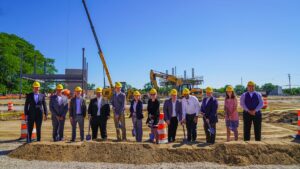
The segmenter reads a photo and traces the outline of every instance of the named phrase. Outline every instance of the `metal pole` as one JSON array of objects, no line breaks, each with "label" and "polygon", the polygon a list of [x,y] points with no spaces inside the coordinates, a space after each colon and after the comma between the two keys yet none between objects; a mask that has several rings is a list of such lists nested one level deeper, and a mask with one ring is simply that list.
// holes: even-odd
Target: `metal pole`
[{"label": "metal pole", "polygon": [[[44,75],[46,75],[47,71],[46,73],[47,69],[46,68],[47,64],[45,60],[44,63]],[[44,82],[43,86],[44,94],[46,94],[46,82]]]},{"label": "metal pole", "polygon": [[[85,55],[84,57],[85,53],[85,48],[82,48],[82,89],[84,89],[84,71],[85,59]],[[82,91],[82,95],[83,97],[83,93]]]},{"label": "metal pole", "polygon": [[292,95],[292,90],[291,85],[292,87],[291,82],[291,76],[292,75],[288,74],[289,84],[289,88]]},{"label": "metal pole", "polygon": [[36,60],[37,58],[36,53],[34,56],[34,75],[36,75],[36,68],[37,64]]},{"label": "metal pole", "polygon": [[22,72],[23,58],[23,51],[21,51],[20,56],[20,88],[19,99],[23,98],[22,97]]}]

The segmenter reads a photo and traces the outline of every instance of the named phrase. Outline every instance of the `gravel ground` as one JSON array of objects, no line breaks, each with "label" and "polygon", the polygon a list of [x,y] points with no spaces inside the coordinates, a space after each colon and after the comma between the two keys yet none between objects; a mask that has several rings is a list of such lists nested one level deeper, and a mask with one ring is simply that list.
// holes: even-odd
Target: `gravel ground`
[{"label": "gravel ground", "polygon": [[43,169],[58,169],[56,168],[65,169],[73,168],[80,169],[105,168],[106,169],[120,168],[125,169],[133,168],[138,169],[149,169],[158,168],[163,169],[167,168],[180,169],[188,169],[201,168],[208,169],[233,168],[256,169],[269,169],[273,168],[284,169],[299,169],[300,165],[281,166],[277,165],[271,165],[265,166],[261,165],[257,165],[238,167],[229,166],[212,163],[199,163],[201,162],[193,163],[165,163],[149,165],[137,165],[125,164],[105,163],[101,163],[79,162],[58,162],[36,161],[37,160],[30,161],[11,158],[7,156],[8,152],[23,144],[18,142],[14,142],[10,143],[0,143],[0,169],[14,169],[23,168],[21,169],[41,168],[43,165]]}]

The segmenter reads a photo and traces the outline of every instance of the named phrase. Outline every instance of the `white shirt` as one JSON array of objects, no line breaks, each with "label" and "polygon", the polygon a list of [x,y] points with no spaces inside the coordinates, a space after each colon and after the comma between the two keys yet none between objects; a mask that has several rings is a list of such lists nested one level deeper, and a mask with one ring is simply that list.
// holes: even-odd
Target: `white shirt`
[{"label": "white shirt", "polygon": [[189,99],[186,99],[185,96],[182,100],[182,117],[183,115],[182,119],[185,119],[186,114],[188,114],[193,115],[191,114],[196,114],[196,116],[198,116],[200,109],[200,104],[198,100],[195,96],[189,95]]},{"label": "white shirt", "polygon": [[211,98],[212,97],[207,97],[206,104],[207,105],[209,101]]},{"label": "white shirt", "polygon": [[38,94],[34,94],[34,98],[36,105],[38,101]]},{"label": "white shirt", "polygon": [[174,103],[172,100],[172,117],[176,117],[176,100]]},{"label": "white shirt", "polygon": [[101,107],[102,97],[98,98],[97,96],[97,103],[98,107],[97,116],[100,116],[100,111]]},{"label": "white shirt", "polygon": [[136,111],[137,103],[139,102],[134,101],[133,108],[134,109],[133,116],[136,116]]}]

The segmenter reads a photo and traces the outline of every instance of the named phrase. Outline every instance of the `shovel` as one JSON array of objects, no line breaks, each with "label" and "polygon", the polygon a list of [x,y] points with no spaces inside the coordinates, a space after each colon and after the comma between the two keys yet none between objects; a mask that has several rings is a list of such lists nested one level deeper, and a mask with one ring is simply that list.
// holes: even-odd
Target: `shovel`
[{"label": "shovel", "polygon": [[88,133],[86,136],[86,140],[88,141],[91,140],[90,130],[91,124],[90,123],[91,119],[89,119]]},{"label": "shovel", "polygon": [[208,130],[211,135],[215,135],[215,129],[211,127],[210,123],[208,123],[207,122],[206,119],[205,115],[203,116],[204,118],[206,124],[207,123],[207,126],[208,124]]},{"label": "shovel", "polygon": [[188,142],[187,141],[186,135],[185,128],[184,124],[182,124],[183,132],[184,135],[183,142],[184,143]]}]

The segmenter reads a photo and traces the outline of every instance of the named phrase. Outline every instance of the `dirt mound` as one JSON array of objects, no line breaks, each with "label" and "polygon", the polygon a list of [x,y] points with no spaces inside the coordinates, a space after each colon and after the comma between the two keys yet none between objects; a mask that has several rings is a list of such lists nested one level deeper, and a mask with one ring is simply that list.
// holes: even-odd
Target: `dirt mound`
[{"label": "dirt mound", "polygon": [[160,145],[156,145],[144,143],[140,144],[134,143],[95,142],[88,142],[71,144],[61,143],[43,143],[24,144],[9,154],[10,157],[31,160],[62,161],[96,162],[120,163],[135,164],[165,163],[184,162],[213,162],[221,164],[235,165],[268,164],[279,164],[283,165],[292,164],[300,164],[300,145],[295,143],[285,142],[251,142],[247,143],[243,142],[221,143],[210,146],[201,143],[192,145],[174,144]]}]

